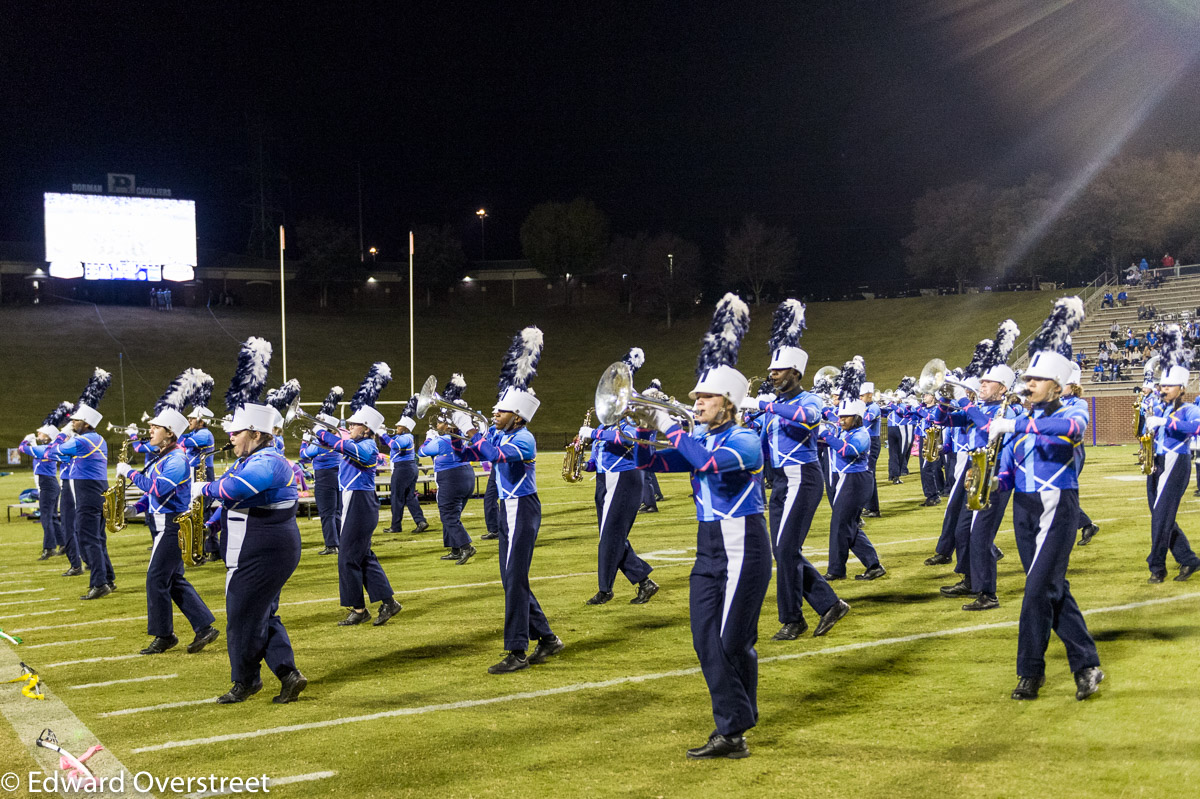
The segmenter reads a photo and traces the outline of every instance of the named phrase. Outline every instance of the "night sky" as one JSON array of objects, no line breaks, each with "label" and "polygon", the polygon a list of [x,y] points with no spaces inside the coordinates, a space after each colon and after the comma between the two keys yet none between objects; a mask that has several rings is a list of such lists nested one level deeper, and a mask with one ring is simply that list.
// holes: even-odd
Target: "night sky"
[{"label": "night sky", "polygon": [[481,253],[476,207],[487,207],[487,256],[520,257],[518,227],[534,203],[587,196],[610,215],[615,233],[668,230],[693,238],[715,262],[723,233],[750,212],[797,233],[807,265],[837,262],[866,279],[890,276],[900,267],[912,200],[927,188],[963,179],[1015,181],[1038,169],[1062,178],[1116,153],[1147,154],[1165,146],[1200,151],[1200,1],[930,0],[926,2],[783,0],[765,3],[499,3],[279,4],[229,12],[220,4],[111,4],[83,13],[66,4],[13,19],[0,36],[4,118],[0,145],[0,240],[41,240],[41,192],[104,179],[107,172],[135,172],[140,185],[172,188],[177,197],[197,199],[200,247],[245,250],[260,130],[273,177],[268,183],[289,223],[317,213],[358,228],[357,171],[361,165],[366,245],[398,259],[408,228],[421,222],[458,226],[470,258]]}]

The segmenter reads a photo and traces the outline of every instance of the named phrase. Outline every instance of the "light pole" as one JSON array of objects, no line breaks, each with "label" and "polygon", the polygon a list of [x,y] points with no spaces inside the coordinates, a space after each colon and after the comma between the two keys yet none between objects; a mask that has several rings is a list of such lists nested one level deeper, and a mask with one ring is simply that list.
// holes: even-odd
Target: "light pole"
[{"label": "light pole", "polygon": [[476,211],[476,214],[479,219],[481,227],[481,261],[486,260],[486,243],[484,222],[487,216],[486,209],[481,208]]},{"label": "light pole", "polygon": [[667,328],[670,329],[672,321],[671,314],[671,299],[673,295],[673,254],[668,254],[668,261],[669,281],[667,303]]},{"label": "light pole", "polygon": [[376,247],[371,247],[368,252],[372,255],[372,260],[374,264],[376,261],[378,251]]}]

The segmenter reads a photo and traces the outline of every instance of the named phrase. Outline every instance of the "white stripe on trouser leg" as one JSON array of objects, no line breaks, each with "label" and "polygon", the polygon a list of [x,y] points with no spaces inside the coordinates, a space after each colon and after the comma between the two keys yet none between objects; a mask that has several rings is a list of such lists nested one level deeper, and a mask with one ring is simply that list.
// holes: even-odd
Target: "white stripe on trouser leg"
[{"label": "white stripe on trouser leg", "polygon": [[1061,490],[1056,489],[1037,493],[1042,503],[1042,512],[1040,517],[1034,555],[1030,562],[1027,574],[1032,572],[1038,556],[1042,550],[1045,540],[1048,534],[1058,506],[1061,494]]},{"label": "white stripe on trouser leg", "polygon": [[348,489],[341,491],[341,496],[343,508],[340,521],[340,525],[344,527],[346,518],[348,511],[351,497],[353,496],[353,491]]},{"label": "white stripe on trouser leg", "polygon": [[612,479],[616,473],[605,473],[605,486],[606,490],[600,521],[600,537],[603,538],[603,532],[612,501],[620,478]]},{"label": "white stripe on trouser leg", "polygon": [[802,480],[802,465],[782,467],[787,480],[787,488],[788,492],[777,532],[776,545],[778,547],[784,529],[799,492],[800,485]]},{"label": "white stripe on trouser leg", "polygon": [[517,498],[504,500],[504,506],[506,517],[508,524],[508,544],[505,561],[506,572],[511,561],[511,554],[515,533],[519,502]]},{"label": "white stripe on trouser leg", "polygon": [[153,514],[157,533],[153,540],[150,560],[152,564],[159,544],[163,537],[165,530],[165,524],[166,514]]},{"label": "white stripe on trouser leg", "polygon": [[719,522],[726,558],[726,582],[720,632],[722,638],[733,598],[738,588],[744,558],[746,517],[730,518]]},{"label": "white stripe on trouser leg", "polygon": [[[844,479],[839,479],[835,487],[832,505],[835,507],[840,496],[844,483]],[[846,477],[844,473],[837,473],[842,478]]]},{"label": "white stripe on trouser leg", "polygon": [[1162,472],[1159,477],[1158,482],[1155,500],[1155,508],[1161,498],[1165,487],[1178,459],[1178,453],[1172,452],[1166,452],[1164,460],[1164,467]]},{"label": "white stripe on trouser leg", "polygon": [[232,576],[237,569],[240,552],[245,538],[247,522],[247,517],[239,514],[228,513],[226,519],[227,535],[227,545],[225,562],[227,568],[225,588],[227,593]]},{"label": "white stripe on trouser leg", "polygon": [[969,453],[959,452],[955,462],[955,482],[957,483],[961,478],[967,467],[969,460]]}]

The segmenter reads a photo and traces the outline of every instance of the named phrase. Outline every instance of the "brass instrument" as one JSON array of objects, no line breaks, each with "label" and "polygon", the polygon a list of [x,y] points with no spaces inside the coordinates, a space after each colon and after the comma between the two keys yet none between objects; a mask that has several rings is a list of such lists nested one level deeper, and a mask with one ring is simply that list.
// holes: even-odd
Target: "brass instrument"
[{"label": "brass instrument", "polygon": [[924,460],[930,463],[936,462],[941,456],[941,452],[943,445],[943,440],[944,428],[940,425],[930,424],[925,431],[925,439],[922,451]]},{"label": "brass instrument", "polygon": [[[1137,458],[1141,473],[1146,476],[1152,475],[1155,470],[1154,431],[1146,429],[1145,424],[1144,398],[1140,387],[1135,389],[1136,398],[1134,404],[1134,434],[1139,442]],[[1147,361],[1143,368],[1144,378],[1152,381],[1160,359],[1160,355],[1155,355]]]},{"label": "brass instrument", "polygon": [[925,364],[918,378],[915,391],[921,395],[928,394],[934,395],[936,401],[943,404],[953,402],[953,385],[945,381],[949,371],[944,361],[939,358],[933,358]]},{"label": "brass instrument", "polygon": [[840,368],[830,365],[820,368],[814,376],[813,385],[814,390],[823,382],[835,383],[841,372]]},{"label": "brass instrument", "polygon": [[[124,529],[127,525],[125,517],[126,493],[127,482],[125,477],[118,474],[115,483],[103,492],[103,500],[102,513],[107,532],[114,534]],[[117,462],[128,464],[130,460],[131,441],[128,437],[122,440]]]},{"label": "brass instrument", "polygon": [[[107,421],[106,426],[106,432],[128,434],[129,425],[117,425]],[[138,438],[147,438],[150,434],[148,428],[136,427],[136,434]]]},{"label": "brass instrument", "polygon": [[661,410],[673,417],[690,435],[695,425],[691,409],[671,398],[664,400],[650,397],[634,391],[632,372],[627,363],[615,362],[608,367],[598,383],[595,394],[595,407],[600,424],[613,425],[625,417],[642,427],[652,427],[646,417],[650,411]]},{"label": "brass instrument", "polygon": [[[424,418],[432,408],[436,407],[452,413],[457,412],[467,413],[475,422],[477,431],[486,432],[490,425],[489,419],[481,413],[465,406],[461,406],[444,400],[436,391],[437,381],[436,377],[432,375],[427,378],[419,394],[415,414],[415,418]],[[464,438],[456,434],[450,434],[456,438]]]},{"label": "brass instrument", "polygon": [[[981,511],[989,506],[992,493],[998,482],[995,476],[996,465],[1003,445],[1003,436],[998,436],[983,447],[970,452],[971,460],[964,478],[964,488],[967,493],[967,507],[973,511]],[[1004,418],[1008,408],[1015,403],[1021,403],[1022,395],[1015,393],[1008,393],[993,418],[998,419]]]},{"label": "brass instrument", "polygon": [[[199,566],[205,561],[205,555],[203,547],[205,535],[204,522],[204,506],[203,497],[194,491],[188,510],[178,515],[175,520],[178,525],[178,541],[182,556],[182,560],[185,565]],[[205,458],[201,457],[193,475],[198,482],[203,475]]]},{"label": "brass instrument", "polygon": [[[562,476],[565,482],[573,484],[581,481],[584,462],[583,454],[586,445],[577,434],[572,442],[567,445],[562,471]],[[583,426],[590,426],[591,418],[594,408],[589,408],[585,415]]]}]

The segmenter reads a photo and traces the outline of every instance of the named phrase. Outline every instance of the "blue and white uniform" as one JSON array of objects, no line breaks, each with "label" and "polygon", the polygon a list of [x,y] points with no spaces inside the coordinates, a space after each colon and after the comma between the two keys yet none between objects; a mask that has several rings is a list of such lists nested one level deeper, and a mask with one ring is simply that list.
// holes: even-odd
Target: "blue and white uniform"
[{"label": "blue and white uniform", "polygon": [[392,436],[383,432],[380,436],[380,441],[389,448],[389,457],[392,465],[391,484],[391,524],[389,530],[401,533],[404,509],[408,510],[415,524],[420,524],[426,522],[416,491],[416,483],[419,471],[417,462],[413,437],[410,432]]},{"label": "blue and white uniform", "polygon": [[61,462],[69,462],[70,477],[69,486],[74,512],[74,527],[82,557],[90,569],[89,588],[99,588],[116,580],[107,549],[107,534],[103,516],[103,494],[108,488],[108,447],[103,438],[94,430],[68,439],[61,434],[46,451],[46,455]]},{"label": "blue and white uniform", "polygon": [[585,470],[596,472],[595,500],[599,532],[598,555],[598,591],[611,594],[617,571],[621,571],[631,584],[637,585],[649,577],[652,567],[639,557],[628,540],[643,498],[645,472],[638,468],[638,443],[648,439],[651,432],[640,430],[625,420],[614,426],[599,426],[593,433],[594,444]]},{"label": "blue and white uniform", "polygon": [[845,578],[848,556],[851,551],[868,570],[880,565],[876,551],[859,524],[861,510],[875,479],[869,468],[870,439],[867,427],[861,426],[845,431],[826,424],[820,428],[819,437],[827,443],[833,460],[832,469],[837,475],[834,502],[831,516],[827,576],[838,579]]},{"label": "blue and white uniform", "polygon": [[903,400],[886,406],[888,429],[887,433],[889,450],[888,477],[889,481],[896,481],[908,473],[908,461],[912,443],[913,423],[911,416],[911,409]]},{"label": "blue and white uniform", "polygon": [[171,604],[179,606],[180,610],[196,632],[210,626],[216,618],[186,578],[178,536],[179,531],[178,516],[188,511],[191,499],[192,472],[182,446],[173,445],[143,471],[132,470],[127,478],[146,494],[148,501],[146,519],[153,536],[153,544],[146,576],[147,610],[147,633],[169,639],[174,633]]},{"label": "blue and white uniform", "polygon": [[371,602],[389,602],[394,594],[388,579],[371,548],[372,535],[379,518],[379,501],[375,489],[375,480],[378,449],[376,442],[369,436],[359,440],[339,436],[319,427],[314,434],[318,442],[341,457],[338,475],[342,504],[338,561],[340,602],[345,608],[362,609],[364,587]]},{"label": "blue and white uniform", "polygon": [[881,407],[873,401],[867,404],[863,419],[863,425],[867,428],[870,438],[870,446],[868,462],[868,470],[872,476],[871,490],[864,504],[863,510],[875,514],[879,513],[878,489],[875,480],[876,466],[881,450],[881,434],[882,414]]},{"label": "blue and white uniform", "polygon": [[[68,547],[68,538],[63,527],[63,523],[59,510],[59,499],[61,491],[59,480],[59,461],[45,454],[50,445],[40,445],[23,440],[18,447],[20,452],[30,457],[33,462],[33,473],[37,480],[38,486],[39,518],[43,531],[43,550],[51,550],[57,547]],[[73,534],[70,538],[71,546],[77,550],[70,559],[73,566],[78,564],[79,558],[76,539]]]},{"label": "blue and white uniform", "polygon": [[[485,527],[487,531],[487,535],[493,538],[498,538],[500,529],[499,524],[499,507],[498,490],[496,484],[496,474],[493,468],[489,473],[483,498]],[[499,439],[499,432],[494,425],[490,425],[485,435],[494,445]]]},{"label": "blue and white uniform", "polygon": [[432,457],[438,489],[437,503],[443,529],[443,545],[456,551],[472,544],[472,538],[461,521],[462,512],[474,491],[474,471],[469,462],[463,458],[462,449],[454,447],[454,439],[448,435],[439,435],[431,430],[432,436],[425,439],[418,450],[421,456]]},{"label": "blue and white uniform", "polygon": [[933,412],[932,407],[922,406],[915,411],[919,423],[916,428],[919,437],[922,441],[920,461],[920,471],[923,493],[927,503],[934,504],[940,501],[940,497],[945,488],[943,468],[944,454],[939,450],[936,458],[931,462],[924,457],[924,443],[931,427],[937,426],[930,420]]},{"label": "blue and white uniform", "polygon": [[339,548],[341,516],[343,508],[341,491],[338,484],[338,472],[341,461],[341,455],[320,445],[313,440],[307,440],[302,443],[300,450],[300,463],[311,463],[314,477],[313,494],[321,524],[324,547],[331,550]]},{"label": "blue and white uniform", "polygon": [[1193,404],[1166,405],[1154,400],[1147,416],[1165,417],[1166,422],[1154,432],[1155,470],[1147,479],[1147,498],[1151,513],[1151,549],[1147,561],[1152,576],[1163,577],[1166,573],[1166,555],[1168,550],[1181,567],[1193,567],[1200,565],[1200,561],[1177,522],[1178,507],[1188,487],[1191,473],[1189,451],[1191,437],[1200,433],[1200,408]]},{"label": "blue and white uniform", "polygon": [[277,614],[281,589],[299,564],[301,544],[296,512],[298,493],[291,465],[270,443],[243,458],[239,458],[221,477],[203,488],[203,495],[222,502],[222,522],[224,529],[222,558],[226,565],[226,637],[232,680],[250,686],[259,681],[261,663],[265,660],[272,672],[281,678],[295,669],[294,655],[287,631]]}]

